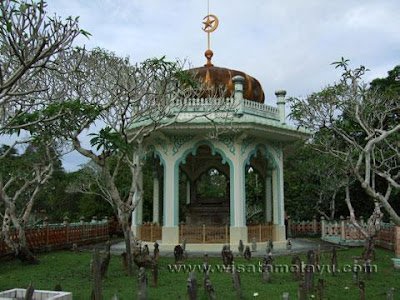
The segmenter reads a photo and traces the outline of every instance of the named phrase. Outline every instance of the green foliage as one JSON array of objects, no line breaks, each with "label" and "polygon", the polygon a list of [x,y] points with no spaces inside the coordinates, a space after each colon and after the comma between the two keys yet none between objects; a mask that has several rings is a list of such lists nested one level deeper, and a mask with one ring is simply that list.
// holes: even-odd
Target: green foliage
[{"label": "green foliage", "polygon": [[22,129],[26,130],[33,136],[35,140],[45,139],[49,140],[56,137],[66,136],[67,134],[76,130],[88,120],[95,120],[99,115],[102,109],[99,105],[92,104],[88,104],[79,100],[68,100],[61,102],[53,102],[47,106],[40,110],[36,110],[19,115],[11,123],[8,128],[3,128],[0,133],[9,134],[20,134]]}]

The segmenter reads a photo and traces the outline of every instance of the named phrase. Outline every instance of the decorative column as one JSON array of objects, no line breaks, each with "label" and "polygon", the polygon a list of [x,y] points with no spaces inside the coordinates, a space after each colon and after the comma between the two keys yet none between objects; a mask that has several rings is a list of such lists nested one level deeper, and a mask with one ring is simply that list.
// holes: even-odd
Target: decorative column
[{"label": "decorative column", "polygon": [[240,239],[245,243],[249,242],[248,241],[248,233],[246,223],[246,206],[245,201],[246,197],[245,190],[245,166],[243,161],[240,156],[235,156],[233,163],[233,178],[230,178],[231,186],[231,193],[233,193],[233,198],[231,202],[231,215],[230,238],[230,246],[234,247],[239,244]]},{"label": "decorative column", "polygon": [[234,96],[235,104],[236,114],[240,116],[243,115],[243,109],[242,104],[244,97],[243,98],[244,90],[244,84],[245,80],[243,76],[237,75],[232,78],[232,82],[234,83]]},{"label": "decorative column", "polygon": [[278,90],[274,93],[277,97],[277,104],[279,112],[279,118],[281,123],[284,124],[286,123],[285,104],[285,99],[286,91],[284,90]]},{"label": "decorative column", "polygon": [[284,208],[283,181],[282,166],[277,166],[272,172],[272,191],[273,191],[272,195],[273,201],[273,223],[274,227],[273,234],[273,240],[277,242],[286,242],[286,236],[284,220]]},{"label": "decorative column", "polygon": [[178,222],[179,218],[178,214],[179,212],[178,207],[179,203],[177,194],[179,187],[179,169],[175,171],[176,158],[172,156],[168,156],[165,160],[164,169],[165,167],[164,188],[165,193],[164,195],[163,216],[162,239],[162,244],[171,244],[175,245],[179,243],[179,229]]},{"label": "decorative column", "polygon": [[161,223],[159,221],[159,195],[160,197],[159,188],[159,179],[157,171],[153,171],[153,223],[157,224]]},{"label": "decorative column", "polygon": [[265,218],[265,222],[270,223],[272,222],[272,210],[273,206],[272,197],[272,173],[271,171],[267,171],[267,174],[265,184],[265,207],[266,211]]},{"label": "decorative column", "polygon": [[[132,230],[134,235],[138,237],[139,235],[139,228],[140,226],[143,222],[143,192],[142,194],[141,201],[138,203],[135,209],[132,214]],[[143,173],[141,172],[138,177],[139,184],[143,189]],[[133,197],[134,203],[137,199],[137,193],[135,193]]]}]

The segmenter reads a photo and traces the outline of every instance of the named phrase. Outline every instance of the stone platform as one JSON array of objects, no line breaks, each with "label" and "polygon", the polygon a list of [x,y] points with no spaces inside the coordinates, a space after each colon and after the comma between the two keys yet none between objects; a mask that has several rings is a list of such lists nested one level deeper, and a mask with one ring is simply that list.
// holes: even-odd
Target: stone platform
[{"label": "stone platform", "polygon": [[[310,250],[316,250],[320,247],[321,251],[327,251],[332,249],[332,247],[341,248],[347,248],[342,246],[336,245],[323,241],[317,241],[306,239],[292,239],[292,250],[289,252],[286,248],[286,242],[274,242],[273,255],[285,255],[305,253]],[[219,257],[224,244],[187,244],[186,247],[187,254],[193,257],[202,257],[206,253],[213,257]],[[173,250],[176,245],[166,244],[159,243],[160,255],[166,257],[173,257]],[[266,243],[257,243],[257,251],[252,253],[254,257],[261,257],[265,255],[266,251]],[[124,242],[112,245],[111,250],[113,254],[120,254],[126,251]],[[152,252],[154,243],[144,242],[143,245],[147,245]],[[234,254],[238,254],[237,246],[231,248]],[[245,246],[252,246],[248,242]]]}]

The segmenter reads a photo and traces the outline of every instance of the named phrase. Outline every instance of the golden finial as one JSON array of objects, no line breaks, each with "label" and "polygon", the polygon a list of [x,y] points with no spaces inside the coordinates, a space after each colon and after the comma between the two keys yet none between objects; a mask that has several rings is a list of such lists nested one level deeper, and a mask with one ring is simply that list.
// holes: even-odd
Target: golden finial
[{"label": "golden finial", "polygon": [[213,66],[211,62],[211,59],[213,55],[213,53],[210,48],[210,33],[215,31],[217,28],[219,24],[219,20],[216,16],[212,14],[208,14],[207,16],[203,18],[204,22],[203,21],[204,26],[203,31],[207,33],[208,39],[208,48],[205,53],[205,55],[207,59],[207,64],[204,66]]}]

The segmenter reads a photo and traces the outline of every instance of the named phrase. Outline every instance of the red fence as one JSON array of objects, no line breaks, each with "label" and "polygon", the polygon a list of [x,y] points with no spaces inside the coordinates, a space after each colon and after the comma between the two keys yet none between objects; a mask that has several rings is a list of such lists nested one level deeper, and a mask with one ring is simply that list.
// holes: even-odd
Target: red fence
[{"label": "red fence", "polygon": [[[26,237],[29,248],[34,251],[39,251],[60,249],[72,247],[70,246],[75,243],[79,245],[92,243],[109,239],[109,224],[107,220],[99,221],[95,219],[90,222],[71,223],[67,220],[62,224],[49,224],[49,222],[45,222],[44,225],[30,227],[25,230]],[[4,240],[0,240],[0,256],[6,255],[12,253],[11,249],[6,244]],[[18,240],[18,233],[15,231],[11,231],[11,240]]]},{"label": "red fence", "polygon": [[317,220],[315,216],[312,221],[295,221],[288,217],[288,227],[287,229],[289,237],[303,236],[320,235],[321,233],[321,222]]},{"label": "red fence", "polygon": [[[327,241],[339,244],[350,245],[362,245],[365,239],[359,230],[350,222],[349,218],[346,219],[342,217],[340,220],[328,221],[322,217],[320,222],[315,216],[312,221],[292,221],[289,216],[288,221],[288,233],[290,237],[303,236],[309,236],[316,235],[321,236],[321,238]],[[396,241],[395,234],[395,225],[390,223],[381,223],[380,231],[376,237],[376,245],[390,250],[394,250]],[[365,226],[362,216],[359,221],[361,226]]]}]

